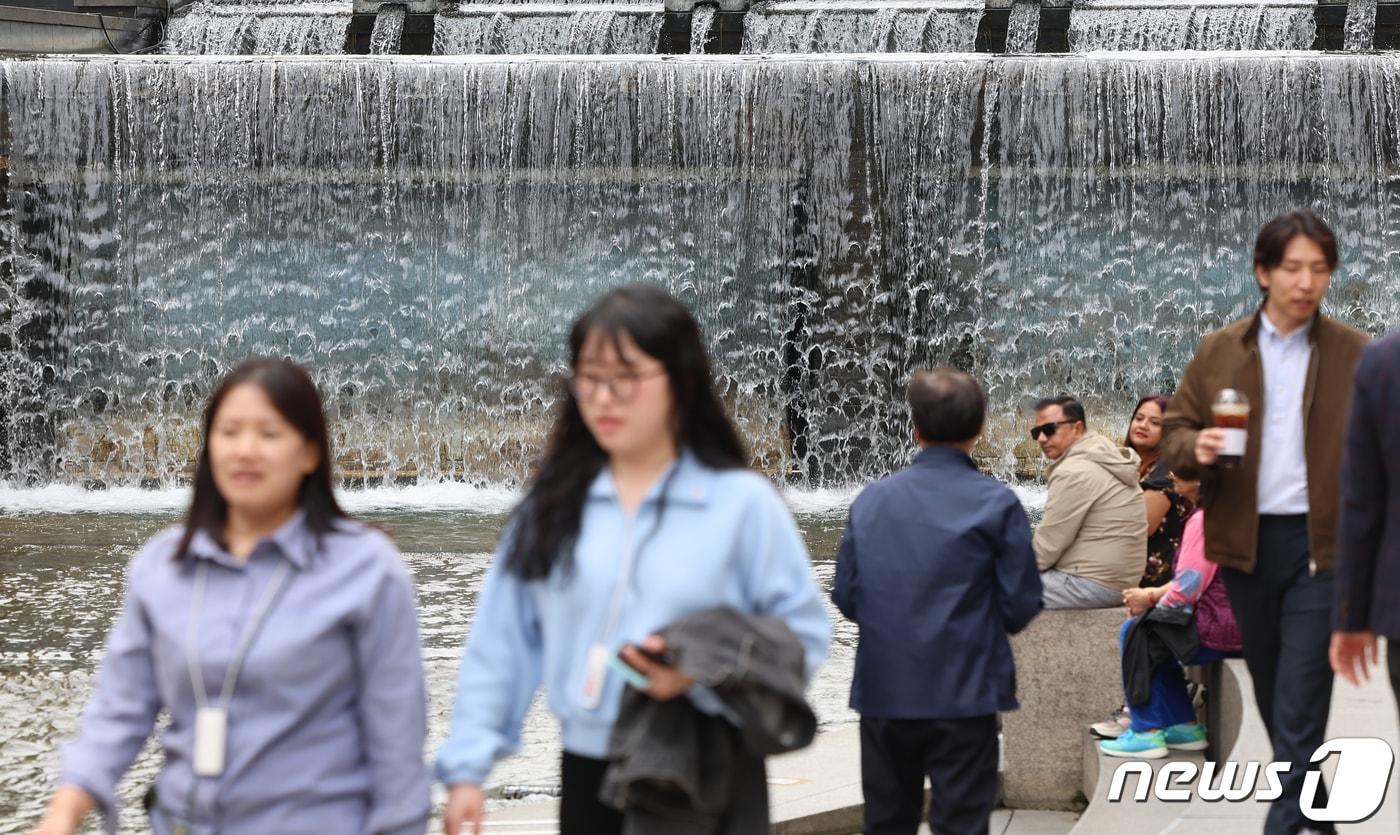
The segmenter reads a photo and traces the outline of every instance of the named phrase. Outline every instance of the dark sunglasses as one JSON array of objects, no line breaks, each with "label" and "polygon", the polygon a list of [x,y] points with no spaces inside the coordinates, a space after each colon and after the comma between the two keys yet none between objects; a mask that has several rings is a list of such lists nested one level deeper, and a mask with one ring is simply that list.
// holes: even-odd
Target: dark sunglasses
[{"label": "dark sunglasses", "polygon": [[1049,438],[1054,436],[1059,425],[1076,423],[1075,420],[1066,419],[1058,421],[1046,423],[1032,427],[1030,431],[1031,436],[1034,440],[1038,440],[1042,434],[1046,437]]}]

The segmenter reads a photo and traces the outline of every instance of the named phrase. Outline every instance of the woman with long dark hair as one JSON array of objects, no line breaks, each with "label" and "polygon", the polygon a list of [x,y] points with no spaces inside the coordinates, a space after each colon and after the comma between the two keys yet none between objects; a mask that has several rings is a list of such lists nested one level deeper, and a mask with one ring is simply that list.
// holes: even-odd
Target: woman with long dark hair
[{"label": "woman with long dark hair", "polygon": [[542,681],[563,732],[561,831],[602,835],[621,832],[622,815],[598,800],[611,728],[616,720],[626,673],[611,663],[613,655],[646,678],[645,693],[658,701],[686,696],[702,711],[717,712],[714,698],[668,661],[660,630],[687,614],[716,605],[783,619],[805,649],[807,677],[825,657],[830,627],[802,540],[784,503],[768,480],[748,469],[745,449],[713,388],[711,368],[697,324],[683,305],[659,288],[637,285],[609,291],[575,322],[569,340],[571,375],[545,455],[523,500],[513,513],[480,596],[460,675],[452,732],[439,753],[438,777],[451,788],[444,826],[453,835],[467,822],[479,831],[484,809],[482,785],[495,761],[518,747],[520,723]]},{"label": "woman with long dark hair", "polygon": [[1172,579],[1174,556],[1180,544],[1186,519],[1195,504],[1174,489],[1171,475],[1162,457],[1163,419],[1169,400],[1164,395],[1150,394],[1140,399],[1134,408],[1124,444],[1137,452],[1140,460],[1139,479],[1143,492],[1148,525],[1148,542],[1143,576],[1137,586],[1148,588],[1162,587]]},{"label": "woman with long dark hair", "polygon": [[[1148,528],[1148,536],[1143,575],[1135,587],[1123,591],[1125,605],[1131,605],[1128,598],[1139,592],[1165,593],[1174,576],[1176,557],[1180,547],[1187,519],[1194,507],[1197,483],[1175,480],[1162,457],[1163,417],[1170,401],[1162,394],[1150,394],[1140,398],[1133,411],[1123,445],[1136,451],[1139,457],[1139,482],[1142,489]],[[1098,737],[1114,739],[1130,728],[1132,720],[1127,705],[1122,705],[1107,720],[1091,725],[1091,732]]]},{"label": "woman with long dark hair", "polygon": [[320,398],[308,374],[289,360],[252,358],[222,379],[207,405],[191,503],[184,523],[154,536],[130,562],[124,609],[109,633],[97,687],[81,719],[77,739],[65,747],[58,788],[35,835],[70,835],[95,807],[104,814],[109,832],[116,831],[116,786],[152,731],[158,713],[170,717],[161,739],[166,758],[149,801],[154,832],[253,835],[278,832],[423,833],[430,810],[429,780],[423,757],[426,701],[412,582],[389,538],[346,517],[332,491],[330,442]]}]

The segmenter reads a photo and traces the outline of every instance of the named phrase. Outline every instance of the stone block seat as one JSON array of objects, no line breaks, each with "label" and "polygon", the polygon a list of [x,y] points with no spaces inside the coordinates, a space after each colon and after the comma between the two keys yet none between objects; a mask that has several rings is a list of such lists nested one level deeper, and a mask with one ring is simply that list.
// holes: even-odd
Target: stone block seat
[{"label": "stone block seat", "polygon": [[[1125,616],[1121,608],[1091,610],[1046,610],[1011,642],[1016,659],[1020,710],[1002,716],[1004,743],[1003,804],[1009,808],[1040,809],[1085,809],[1074,831],[1080,835],[1205,831],[1193,828],[1191,817],[1196,814],[1227,815],[1258,832],[1266,808],[1259,803],[1209,804],[1196,797],[1190,802],[1164,802],[1153,799],[1140,803],[1131,801],[1139,777],[1131,774],[1125,782],[1123,803],[1107,802],[1114,771],[1126,760],[1103,756],[1087,726],[1104,719],[1121,701],[1121,664],[1117,637]],[[1197,776],[1206,759],[1267,762],[1270,758],[1269,740],[1254,705],[1252,686],[1243,660],[1232,659],[1189,669],[1189,677],[1207,687],[1207,716],[1211,747],[1207,752],[1174,752],[1166,759],[1151,761],[1154,775],[1169,762],[1194,762]],[[1194,787],[1194,781],[1174,783],[1175,787]]]},{"label": "stone block seat", "polygon": [[1020,710],[1002,714],[1003,751],[1003,804],[1009,808],[1077,810],[1086,802],[1084,771],[1084,737],[1088,726],[1107,717],[1122,700],[1118,633],[1125,616],[1123,608],[1084,610],[1047,610],[1040,613],[1026,630],[1012,638]]}]

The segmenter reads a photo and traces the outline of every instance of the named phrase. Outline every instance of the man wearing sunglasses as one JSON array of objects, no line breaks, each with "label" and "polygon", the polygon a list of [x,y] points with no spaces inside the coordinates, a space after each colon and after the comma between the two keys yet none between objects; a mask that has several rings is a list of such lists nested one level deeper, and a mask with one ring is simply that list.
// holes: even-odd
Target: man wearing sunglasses
[{"label": "man wearing sunglasses", "polygon": [[1048,491],[1044,516],[1032,539],[1044,589],[1044,607],[1054,609],[1112,608],[1122,604],[1122,590],[1135,586],[1145,567],[1147,530],[1145,504],[1139,481],[1137,452],[1120,447],[1102,435],[1087,430],[1083,406],[1073,397],[1046,398],[1038,403],[1031,433],[1050,463],[1047,475]]}]

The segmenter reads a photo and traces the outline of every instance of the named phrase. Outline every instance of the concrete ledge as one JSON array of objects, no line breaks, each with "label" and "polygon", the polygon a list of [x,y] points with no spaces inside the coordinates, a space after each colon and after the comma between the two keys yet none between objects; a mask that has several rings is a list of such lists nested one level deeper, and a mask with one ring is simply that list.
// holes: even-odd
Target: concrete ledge
[{"label": "concrete ledge", "polygon": [[[1168,802],[1157,800],[1148,789],[1148,800],[1141,802],[1133,800],[1141,782],[1151,779],[1135,773],[1125,778],[1122,803],[1107,803],[1108,792],[1117,768],[1130,760],[1106,756],[1100,752],[1097,741],[1086,731],[1084,735],[1084,759],[1094,786],[1089,793],[1090,803],[1070,835],[1118,835],[1131,832],[1142,833],[1160,832],[1178,819],[1186,806],[1181,802]],[[1206,757],[1204,752],[1184,752],[1174,751],[1167,759],[1150,760],[1155,775],[1166,763],[1189,762],[1196,766],[1198,778]],[[1173,782],[1173,788],[1195,788],[1197,780],[1186,782]]]},{"label": "concrete ledge", "polygon": [[1025,631],[1011,639],[1016,665],[1019,710],[1001,715],[1005,745],[1002,803],[1007,807],[1025,809],[1078,810],[1084,807],[1084,738],[1086,726],[1106,718],[1122,701],[1121,666],[1117,637],[1125,616],[1123,608],[1087,610],[1044,610]]},{"label": "concrete ledge", "polygon": [[[1216,665],[1208,678],[1217,680],[1210,694],[1210,714],[1217,727],[1210,730],[1220,761],[1268,763],[1272,760],[1272,745],[1256,706],[1252,680],[1243,659],[1229,659]],[[1182,807],[1174,821],[1163,827],[1143,831],[1169,833],[1219,832],[1223,835],[1261,832],[1269,804],[1250,801],[1236,803],[1208,802],[1196,797]]]}]

